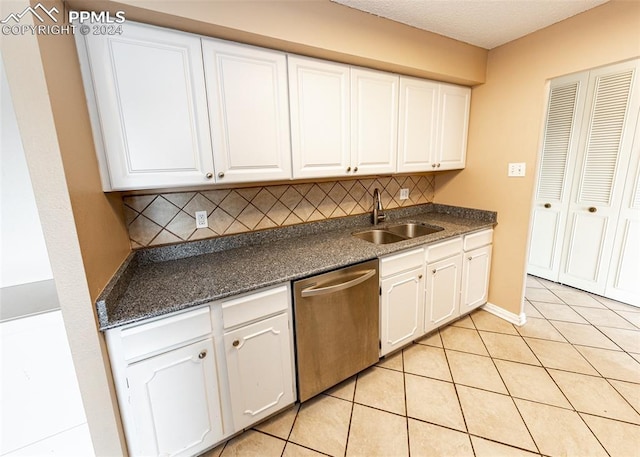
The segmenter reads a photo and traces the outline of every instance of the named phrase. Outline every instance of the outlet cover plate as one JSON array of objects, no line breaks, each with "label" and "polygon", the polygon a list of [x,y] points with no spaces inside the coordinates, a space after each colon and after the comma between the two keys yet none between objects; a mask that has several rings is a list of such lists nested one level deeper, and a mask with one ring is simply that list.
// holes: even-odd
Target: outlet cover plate
[{"label": "outlet cover plate", "polygon": [[207,211],[197,211],[195,212],[196,224],[196,228],[204,228],[208,227]]},{"label": "outlet cover plate", "polygon": [[400,192],[400,200],[405,200],[409,198],[409,189],[401,189]]},{"label": "outlet cover plate", "polygon": [[524,177],[526,172],[526,163],[509,163],[508,168],[508,176],[511,177]]}]

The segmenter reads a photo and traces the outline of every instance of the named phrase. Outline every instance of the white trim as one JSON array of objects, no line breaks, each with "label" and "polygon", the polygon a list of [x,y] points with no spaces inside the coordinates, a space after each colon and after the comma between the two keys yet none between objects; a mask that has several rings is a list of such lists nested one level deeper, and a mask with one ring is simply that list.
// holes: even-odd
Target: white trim
[{"label": "white trim", "polygon": [[508,311],[494,304],[488,302],[481,307],[486,311],[503,319],[515,325],[519,326],[523,326],[526,322],[526,315],[523,311],[519,315]]}]

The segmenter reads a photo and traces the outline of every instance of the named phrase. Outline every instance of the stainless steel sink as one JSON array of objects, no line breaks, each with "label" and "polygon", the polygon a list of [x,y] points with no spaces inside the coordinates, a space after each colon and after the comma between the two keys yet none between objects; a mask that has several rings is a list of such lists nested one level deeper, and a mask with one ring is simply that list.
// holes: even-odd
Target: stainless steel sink
[{"label": "stainless steel sink", "polygon": [[387,244],[402,241],[408,239],[399,235],[385,230],[379,229],[371,229],[363,232],[353,233],[353,236],[375,244]]},{"label": "stainless steel sink", "polygon": [[356,237],[375,244],[385,244],[394,243],[438,232],[445,229],[441,227],[418,223],[403,223],[377,229],[372,229],[351,234]]},{"label": "stainless steel sink", "polygon": [[430,234],[438,232],[444,230],[442,227],[426,225],[417,223],[407,223],[403,224],[400,224],[387,227],[386,230],[406,238],[413,238]]}]

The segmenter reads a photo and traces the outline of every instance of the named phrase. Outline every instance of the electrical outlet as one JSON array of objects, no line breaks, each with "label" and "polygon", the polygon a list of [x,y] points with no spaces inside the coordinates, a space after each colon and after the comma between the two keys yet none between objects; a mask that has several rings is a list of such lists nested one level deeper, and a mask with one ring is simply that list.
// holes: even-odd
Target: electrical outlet
[{"label": "electrical outlet", "polygon": [[401,189],[400,192],[400,200],[405,200],[409,198],[409,189]]},{"label": "electrical outlet", "polygon": [[511,177],[524,177],[526,172],[526,163],[509,163],[508,168],[508,176]]},{"label": "electrical outlet", "polygon": [[196,228],[204,228],[208,227],[207,211],[197,211],[195,212],[196,224]]}]

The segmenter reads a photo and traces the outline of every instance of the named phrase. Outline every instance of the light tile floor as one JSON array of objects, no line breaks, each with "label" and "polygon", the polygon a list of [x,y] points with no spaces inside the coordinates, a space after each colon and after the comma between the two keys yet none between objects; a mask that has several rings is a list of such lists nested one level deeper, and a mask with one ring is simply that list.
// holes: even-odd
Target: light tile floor
[{"label": "light tile floor", "polygon": [[482,310],[478,310],[446,327],[300,406],[295,406],[207,453],[206,457],[253,456],[428,456],[593,456],[632,457],[640,455],[640,309],[530,276],[527,280],[525,311],[529,320],[523,327],[517,327]]}]

